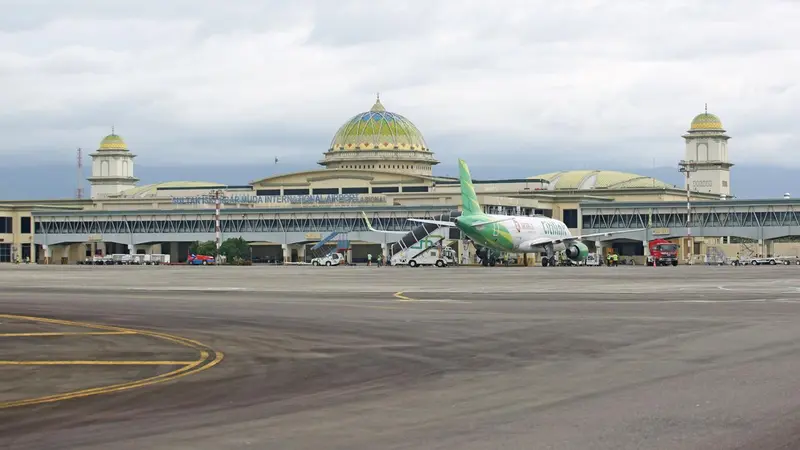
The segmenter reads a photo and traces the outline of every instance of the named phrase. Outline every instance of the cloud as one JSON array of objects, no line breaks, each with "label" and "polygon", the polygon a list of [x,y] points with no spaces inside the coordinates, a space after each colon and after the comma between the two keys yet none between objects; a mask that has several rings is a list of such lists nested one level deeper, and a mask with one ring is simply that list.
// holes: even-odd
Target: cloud
[{"label": "cloud", "polygon": [[41,0],[0,0],[0,6],[16,14],[0,16],[0,132],[0,155],[26,160],[60,158],[76,147],[93,148],[114,124],[145,164],[171,164],[192,159],[215,162],[228,157],[260,164],[277,156],[314,165],[339,126],[351,116],[370,107],[378,90],[386,107],[416,122],[441,161],[469,155],[472,164],[520,161],[533,165],[543,159],[588,167],[672,165],[684,155],[681,135],[706,102],[730,132],[732,162],[800,166],[796,123],[800,114],[800,30],[800,6],[796,2],[727,0],[648,2],[587,0],[579,2],[507,1],[491,5],[475,1],[296,1],[174,1],[145,8],[133,1],[96,2],[87,0],[54,3]]}]

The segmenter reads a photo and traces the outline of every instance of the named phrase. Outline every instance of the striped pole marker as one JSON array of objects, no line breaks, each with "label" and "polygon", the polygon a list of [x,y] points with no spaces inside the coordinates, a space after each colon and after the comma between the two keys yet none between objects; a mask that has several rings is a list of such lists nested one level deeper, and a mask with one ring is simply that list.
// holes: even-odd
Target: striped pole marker
[{"label": "striped pole marker", "polygon": [[216,249],[215,262],[218,263],[219,259],[221,243],[221,235],[220,212],[221,203],[220,200],[220,191],[215,191],[215,239]]}]

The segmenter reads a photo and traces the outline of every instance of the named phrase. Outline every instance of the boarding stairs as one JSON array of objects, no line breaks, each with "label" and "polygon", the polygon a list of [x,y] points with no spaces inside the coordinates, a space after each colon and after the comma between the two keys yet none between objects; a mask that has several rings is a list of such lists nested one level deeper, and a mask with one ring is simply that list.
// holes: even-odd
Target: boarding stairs
[{"label": "boarding stairs", "polygon": [[[421,223],[413,228],[410,232],[405,235],[398,241],[391,245],[390,249],[391,255],[399,253],[411,248],[417,248],[415,245],[438,230],[444,235],[446,240],[449,236],[449,227],[441,227],[438,225],[430,223]],[[452,221],[457,217],[461,215],[460,211],[455,210],[450,212],[433,217],[432,219],[438,221]],[[420,250],[423,251],[428,247]]]},{"label": "boarding stairs", "polygon": [[704,262],[710,265],[724,265],[729,263],[729,259],[724,252],[724,251],[717,247],[713,246],[709,246],[706,250],[705,260]]},{"label": "boarding stairs", "polygon": [[332,253],[349,249],[349,241],[347,238],[347,233],[338,231],[334,231],[318,242],[309,250],[312,252],[312,258],[321,258],[327,256]]},{"label": "boarding stairs", "polygon": [[758,245],[754,243],[750,244],[742,242],[740,245],[741,251],[741,255],[744,257],[750,258],[755,256],[758,252],[755,248],[751,247],[752,244],[753,246]]}]

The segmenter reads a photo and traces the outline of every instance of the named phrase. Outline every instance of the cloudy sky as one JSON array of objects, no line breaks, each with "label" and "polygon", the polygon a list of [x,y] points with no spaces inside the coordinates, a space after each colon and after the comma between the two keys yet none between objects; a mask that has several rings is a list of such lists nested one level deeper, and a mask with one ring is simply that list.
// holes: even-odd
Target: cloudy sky
[{"label": "cloudy sky", "polygon": [[93,150],[112,125],[146,164],[205,163],[267,163],[275,157],[295,163],[318,161],[337,128],[352,115],[370,108],[378,91],[385,106],[417,123],[440,160],[468,157],[471,164],[511,165],[539,159],[600,167],[672,165],[683,155],[681,135],[706,102],[732,135],[731,154],[735,163],[798,166],[800,103],[800,2],[775,0],[565,1],[363,1],[169,0],[145,3],[123,0],[0,0],[0,73],[0,155],[6,162],[71,161],[76,147]]}]

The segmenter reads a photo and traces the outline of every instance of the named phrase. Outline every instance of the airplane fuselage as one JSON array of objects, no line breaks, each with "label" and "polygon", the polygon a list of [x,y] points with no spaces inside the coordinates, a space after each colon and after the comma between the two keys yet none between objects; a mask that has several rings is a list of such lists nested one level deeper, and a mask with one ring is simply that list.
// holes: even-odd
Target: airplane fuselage
[{"label": "airplane fuselage", "polygon": [[[560,240],[567,239],[572,236],[566,225],[561,221],[545,217],[509,216],[502,215],[482,214],[483,215],[461,216],[456,221],[456,226],[475,243],[500,252],[521,253],[527,253],[545,251],[545,246],[537,246],[531,247],[530,243],[540,241],[544,238],[554,242],[552,251],[563,251],[566,247]],[[498,222],[482,225],[474,226],[474,224],[493,220],[504,220]]]}]

